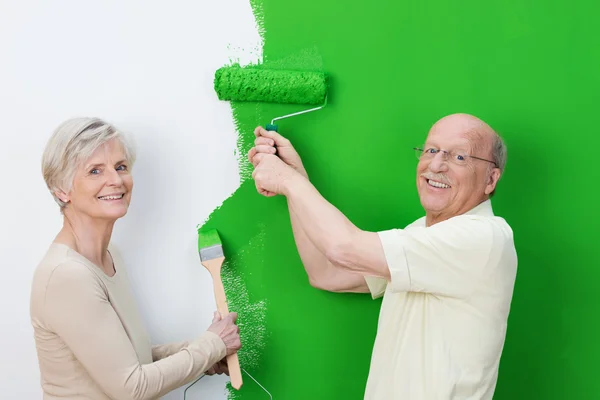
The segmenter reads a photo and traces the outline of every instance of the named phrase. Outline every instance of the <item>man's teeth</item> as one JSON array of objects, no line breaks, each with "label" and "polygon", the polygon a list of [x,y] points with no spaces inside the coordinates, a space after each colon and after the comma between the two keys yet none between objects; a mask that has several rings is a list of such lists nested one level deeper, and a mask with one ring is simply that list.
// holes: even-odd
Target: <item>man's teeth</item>
[{"label": "man's teeth", "polygon": [[432,180],[428,180],[428,183],[432,186],[439,188],[450,188],[450,186],[442,183],[441,182],[437,182]]},{"label": "man's teeth", "polygon": [[104,196],[98,198],[101,200],[112,200],[121,199],[123,196],[123,194],[116,196]]}]

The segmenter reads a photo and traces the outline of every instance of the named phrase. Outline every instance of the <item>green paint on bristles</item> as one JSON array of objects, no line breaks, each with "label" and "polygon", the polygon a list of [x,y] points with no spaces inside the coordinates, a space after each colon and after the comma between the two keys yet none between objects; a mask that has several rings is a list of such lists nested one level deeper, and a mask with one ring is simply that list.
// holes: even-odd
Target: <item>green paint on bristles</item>
[{"label": "green paint on bristles", "polygon": [[285,103],[296,104],[324,104],[327,93],[327,77],[324,72],[310,71],[288,70],[261,68],[253,65],[242,67],[238,64],[220,68],[215,72],[214,87],[219,99],[229,101]]},{"label": "green paint on bristles", "polygon": [[215,245],[222,245],[220,237],[216,229],[212,229],[204,230],[198,229],[198,250],[209,247]]}]

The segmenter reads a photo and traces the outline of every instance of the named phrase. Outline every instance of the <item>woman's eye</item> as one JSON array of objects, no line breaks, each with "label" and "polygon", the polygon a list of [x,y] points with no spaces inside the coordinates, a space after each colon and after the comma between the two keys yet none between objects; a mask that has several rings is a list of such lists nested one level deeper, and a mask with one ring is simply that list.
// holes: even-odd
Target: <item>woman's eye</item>
[{"label": "woman's eye", "polygon": [[90,172],[90,174],[98,174],[99,172],[99,170],[97,169],[92,169]]},{"label": "woman's eye", "polygon": [[433,148],[429,148],[431,149],[427,149],[426,152],[429,153],[434,154],[438,152],[438,150]]},{"label": "woman's eye", "polygon": [[462,155],[458,155],[456,156],[459,161],[465,161],[466,159],[466,157]]},{"label": "woman's eye", "polygon": [[117,168],[118,171],[123,171],[127,170],[127,166],[125,165],[121,165],[118,167]]}]

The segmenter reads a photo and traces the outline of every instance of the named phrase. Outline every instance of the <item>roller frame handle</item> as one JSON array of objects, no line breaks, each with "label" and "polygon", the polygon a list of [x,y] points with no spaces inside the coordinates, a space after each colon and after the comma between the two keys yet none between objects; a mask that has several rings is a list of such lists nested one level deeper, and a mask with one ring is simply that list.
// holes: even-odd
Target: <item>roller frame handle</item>
[{"label": "roller frame handle", "polygon": [[325,98],[324,104],[320,106],[304,110],[286,115],[279,117],[273,119],[270,124],[266,124],[265,129],[268,131],[273,131],[278,132],[278,125],[273,124],[275,121],[307,113],[319,110],[323,108],[327,105],[327,95]]}]

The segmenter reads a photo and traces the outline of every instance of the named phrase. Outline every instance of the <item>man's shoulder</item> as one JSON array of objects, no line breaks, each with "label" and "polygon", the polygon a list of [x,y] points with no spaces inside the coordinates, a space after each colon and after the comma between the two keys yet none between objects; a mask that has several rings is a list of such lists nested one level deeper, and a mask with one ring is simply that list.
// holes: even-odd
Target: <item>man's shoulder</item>
[{"label": "man's shoulder", "polygon": [[514,247],[514,237],[512,228],[504,218],[496,215],[485,215],[463,214],[452,218],[446,222],[446,224],[441,223],[439,233],[451,239],[462,243],[467,242],[473,246],[477,246],[495,248]]}]

